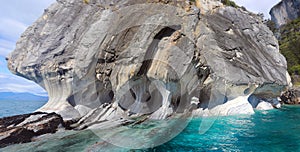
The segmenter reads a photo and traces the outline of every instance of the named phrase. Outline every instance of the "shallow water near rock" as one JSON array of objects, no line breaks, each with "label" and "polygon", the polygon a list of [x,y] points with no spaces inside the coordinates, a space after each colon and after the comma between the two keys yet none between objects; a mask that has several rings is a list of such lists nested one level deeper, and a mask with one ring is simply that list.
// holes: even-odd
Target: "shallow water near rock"
[{"label": "shallow water near rock", "polygon": [[[29,143],[10,146],[0,150],[1,151],[73,151],[71,152],[80,151],[300,151],[300,144],[298,141],[300,138],[300,106],[284,106],[283,109],[266,111],[256,111],[256,114],[249,116],[246,115],[242,116],[218,117],[210,118],[194,118],[184,130],[177,137],[162,145],[150,149],[136,150],[132,150],[118,147],[103,141],[91,131],[87,130],[78,132],[74,131],[62,131],[55,134],[39,137],[36,142]],[[204,119],[208,119],[215,120],[211,128],[203,134],[199,134],[199,126]]]}]

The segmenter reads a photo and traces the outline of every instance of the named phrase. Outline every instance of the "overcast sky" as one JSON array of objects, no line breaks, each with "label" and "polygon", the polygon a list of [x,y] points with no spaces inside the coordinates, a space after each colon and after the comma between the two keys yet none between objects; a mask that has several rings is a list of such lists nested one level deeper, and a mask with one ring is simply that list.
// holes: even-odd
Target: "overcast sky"
[{"label": "overcast sky", "polygon": [[235,1],[239,6],[243,6],[247,8],[247,10],[257,13],[263,13],[265,17],[266,18],[270,18],[269,13],[269,12],[273,6],[280,2],[282,0],[232,0]]},{"label": "overcast sky", "polygon": [[[26,80],[13,75],[9,72],[6,65],[5,56],[15,48],[15,44],[21,33],[39,17],[41,16],[45,8],[46,8],[52,3],[56,0],[2,0],[0,7],[0,92],[8,91],[13,92],[31,92],[37,94],[45,93],[43,92],[45,91],[32,82]],[[260,12],[265,14],[265,17],[269,17],[268,13],[272,6],[273,6],[279,2],[279,0],[234,0],[237,4],[241,6],[245,6],[247,9],[256,13]]]}]

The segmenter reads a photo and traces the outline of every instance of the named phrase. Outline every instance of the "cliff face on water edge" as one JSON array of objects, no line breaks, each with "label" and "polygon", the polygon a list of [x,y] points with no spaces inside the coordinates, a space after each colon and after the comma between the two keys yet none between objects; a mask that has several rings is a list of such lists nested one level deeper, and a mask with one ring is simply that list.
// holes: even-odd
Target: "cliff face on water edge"
[{"label": "cliff face on water edge", "polygon": [[271,9],[270,13],[272,17],[272,20],[268,22],[268,25],[273,32],[275,33],[278,40],[279,41],[280,51],[286,58],[287,59],[288,71],[292,76],[292,81],[295,86],[299,86],[300,78],[299,80],[300,64],[299,54],[300,50],[299,48],[300,36],[299,32],[300,30],[300,1],[298,0],[282,0],[281,2],[276,5]]},{"label": "cliff face on water edge", "polygon": [[78,0],[59,0],[51,5],[37,21],[24,32],[18,42],[15,50],[8,57],[9,69],[14,73],[36,82],[48,91],[50,101],[38,111],[47,112],[55,112],[61,115],[65,119],[80,119],[77,126],[84,128],[108,121],[124,124],[133,117],[145,116],[149,119],[164,119],[172,117],[176,113],[192,113],[196,115],[218,115],[251,114],[256,106],[263,101],[278,106],[277,98],[290,82],[285,59],[279,52],[278,43],[272,32],[264,25],[259,17],[242,9],[224,6],[221,2],[201,0],[196,3],[185,1],[131,0],[92,0],[85,2]]},{"label": "cliff face on water edge", "polygon": [[271,20],[275,23],[277,27],[279,27],[285,24],[286,24],[291,21],[300,17],[300,0],[283,0],[280,2],[272,8],[270,12],[271,18]]}]

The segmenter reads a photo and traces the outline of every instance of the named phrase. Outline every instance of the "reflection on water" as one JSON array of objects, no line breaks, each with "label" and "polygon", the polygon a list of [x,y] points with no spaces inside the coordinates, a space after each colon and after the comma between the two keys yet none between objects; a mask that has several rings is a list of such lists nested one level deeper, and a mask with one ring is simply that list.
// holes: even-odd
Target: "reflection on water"
[{"label": "reflection on water", "polygon": [[153,147],[160,145],[169,141],[175,137],[185,129],[190,120],[183,115],[177,115],[176,118],[178,119],[159,120],[153,121],[155,120],[148,120],[141,123],[136,123],[124,126],[122,126],[112,129],[110,128],[105,130],[101,129],[91,129],[95,134],[102,139],[114,145],[130,149],[137,149]]},{"label": "reflection on water", "polygon": [[2,151],[70,151],[74,152],[79,151],[300,151],[300,107],[294,106],[286,106],[281,109],[261,112],[257,111],[255,115],[249,116],[218,117],[218,118],[210,129],[205,134],[199,134],[199,126],[204,119],[215,119],[213,118],[196,118],[191,121],[187,128],[175,138],[167,143],[150,149],[136,150],[125,149],[113,145],[103,141],[93,132],[88,130],[79,132],[70,131],[68,132],[61,132],[48,136],[41,137],[37,142],[15,145],[2,149]]}]

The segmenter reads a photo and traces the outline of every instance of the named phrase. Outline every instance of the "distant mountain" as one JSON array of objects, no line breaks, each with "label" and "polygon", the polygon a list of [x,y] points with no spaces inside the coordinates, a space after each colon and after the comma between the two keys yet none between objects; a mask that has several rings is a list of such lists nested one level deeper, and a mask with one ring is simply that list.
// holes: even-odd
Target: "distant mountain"
[{"label": "distant mountain", "polygon": [[48,97],[35,95],[34,94],[26,93],[22,93],[6,92],[0,92],[0,101],[47,101],[48,99]]}]

